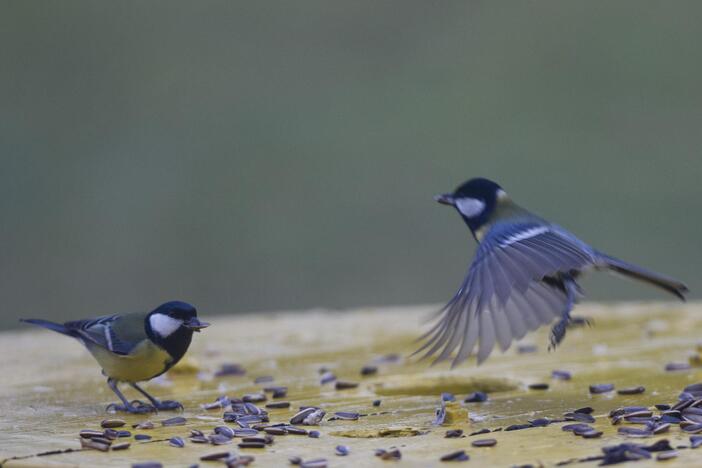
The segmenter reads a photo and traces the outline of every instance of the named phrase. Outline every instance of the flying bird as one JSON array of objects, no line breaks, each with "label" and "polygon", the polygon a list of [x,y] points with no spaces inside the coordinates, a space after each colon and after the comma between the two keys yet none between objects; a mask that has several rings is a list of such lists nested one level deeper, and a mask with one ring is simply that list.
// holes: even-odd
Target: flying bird
[{"label": "flying bird", "polygon": [[467,359],[477,344],[477,363],[485,361],[497,342],[502,351],[507,350],[513,340],[519,340],[528,332],[557,320],[550,333],[550,348],[554,349],[563,339],[572,320],[570,313],[582,293],[577,281],[582,273],[592,270],[611,271],[658,287],[684,301],[688,288],[679,281],[626,262],[597,250],[587,244],[568,231],[518,206],[497,183],[483,178],[474,178],[460,185],[454,192],[435,196],[436,202],[455,207],[478,243],[476,254],[458,291],[439,313],[437,323],[420,338],[426,341],[416,353],[424,352],[424,358],[436,355],[435,363],[453,358],[453,367]]},{"label": "flying bird", "polygon": [[[183,407],[179,402],[170,400],[160,401],[145,391],[137,382],[149,380],[166,372],[184,356],[191,342],[194,333],[210,325],[198,320],[196,308],[186,302],[172,301],[161,305],[151,312],[141,312],[118,315],[103,316],[95,318],[68,322],[61,324],[39,319],[24,319],[20,321],[40,326],[76,339],[84,345],[102,367],[103,374],[108,377],[107,384],[119,398],[123,404],[110,404],[107,409],[132,413],[144,413],[159,410],[171,410]],[[116,386],[120,382],[126,382],[148,399],[151,405],[139,401],[129,402]]]}]

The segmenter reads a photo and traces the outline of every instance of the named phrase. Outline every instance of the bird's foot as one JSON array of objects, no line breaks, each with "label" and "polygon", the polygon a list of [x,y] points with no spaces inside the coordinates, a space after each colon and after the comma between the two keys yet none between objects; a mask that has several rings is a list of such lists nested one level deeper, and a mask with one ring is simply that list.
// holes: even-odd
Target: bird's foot
[{"label": "bird's foot", "polygon": [[157,401],[154,405],[156,409],[160,411],[164,411],[177,410],[184,411],[184,407],[180,402],[172,400],[164,400],[162,401]]},{"label": "bird's foot", "polygon": [[572,319],[568,316],[562,318],[559,322],[555,324],[552,328],[550,336],[550,343],[548,349],[550,351],[554,351],[558,345],[562,342],[566,334],[566,331]]},{"label": "bird's foot", "polygon": [[112,403],[106,407],[106,412],[114,413],[119,412],[125,412],[133,414],[143,414],[156,412],[157,408],[139,400],[134,400],[127,405]]},{"label": "bird's foot", "polygon": [[594,322],[591,318],[579,316],[572,316],[569,321],[568,326],[569,328],[574,327],[579,327],[586,326],[590,327],[594,326]]}]

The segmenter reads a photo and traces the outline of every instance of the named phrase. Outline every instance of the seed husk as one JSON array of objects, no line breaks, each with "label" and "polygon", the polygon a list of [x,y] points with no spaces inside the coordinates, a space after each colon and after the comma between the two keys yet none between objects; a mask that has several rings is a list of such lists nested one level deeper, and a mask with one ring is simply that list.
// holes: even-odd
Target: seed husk
[{"label": "seed husk", "polygon": [[148,421],[143,421],[139,423],[134,424],[131,426],[135,429],[145,430],[152,429],[154,428],[154,424],[152,421],[146,420]]},{"label": "seed husk", "polygon": [[360,416],[360,414],[355,412],[335,412],[334,415],[335,418],[341,420],[358,420]]},{"label": "seed husk", "polygon": [[479,392],[474,392],[467,395],[468,396],[464,399],[464,403],[480,402],[484,402],[488,400],[488,396],[486,393],[477,391]]},{"label": "seed husk", "polygon": [[129,448],[131,444],[128,442],[120,442],[122,443],[118,443],[111,446],[111,450],[115,451],[124,450],[128,449]]},{"label": "seed husk", "polygon": [[233,429],[234,438],[235,437],[245,437],[254,436],[259,432],[254,429],[246,428],[236,428],[238,429]]},{"label": "seed husk", "polygon": [[659,452],[656,458],[659,461],[664,461],[669,460],[675,458],[679,455],[677,451],[673,450]]},{"label": "seed husk", "polygon": [[400,460],[402,456],[400,451],[397,447],[392,447],[388,450],[382,449],[377,449],[374,454],[379,457],[383,460]]},{"label": "seed husk", "polygon": [[109,440],[98,438],[94,438],[90,439],[86,438],[81,438],[80,440],[82,448],[87,449],[92,449],[101,451],[105,452],[109,450],[111,443]]},{"label": "seed husk", "polygon": [[113,429],[108,428],[103,431],[102,436],[103,437],[110,440],[114,440],[117,439],[119,435],[117,431]]},{"label": "seed husk", "polygon": [[78,435],[82,438],[86,438],[101,437],[103,434],[103,432],[94,430],[84,429],[86,430],[81,430]]},{"label": "seed husk", "polygon": [[169,441],[169,445],[170,445],[177,448],[183,448],[185,445],[185,441],[180,437],[172,437]]},{"label": "seed husk", "polygon": [[290,402],[286,401],[281,401],[277,402],[274,402],[268,403],[264,406],[268,409],[283,409],[288,408],[291,406]]},{"label": "seed husk", "polygon": [[569,371],[561,370],[553,370],[551,374],[552,378],[558,380],[571,380],[572,376],[572,375]]},{"label": "seed husk", "polygon": [[267,400],[265,393],[249,393],[251,394],[246,394],[241,398],[245,402],[252,403],[263,402]]},{"label": "seed husk", "polygon": [[218,452],[214,453],[202,456],[200,458],[201,461],[215,461],[225,459],[230,457],[231,453],[232,452]]},{"label": "seed husk", "polygon": [[290,420],[290,424],[302,424],[306,417],[315,412],[317,408],[311,407],[309,407],[301,410],[293,416]]},{"label": "seed husk", "polygon": [[162,426],[169,427],[169,426],[173,426],[184,425],[187,421],[187,419],[181,416],[171,418],[161,421]]},{"label": "seed husk", "polygon": [[645,392],[645,387],[643,386],[636,386],[634,387],[630,387],[624,388],[617,390],[617,393],[623,395],[629,395],[640,394]]},{"label": "seed husk", "polygon": [[193,443],[196,443],[201,444],[208,443],[210,442],[208,438],[204,436],[192,436],[188,439]]},{"label": "seed husk", "polygon": [[335,448],[335,454],[338,456],[346,456],[349,454],[350,450],[348,446],[342,445],[337,445]]},{"label": "seed husk", "polygon": [[443,462],[456,461],[466,461],[470,459],[469,455],[463,450],[459,450],[442,456],[439,460]]},{"label": "seed husk", "polygon": [[238,444],[238,447],[242,449],[256,449],[265,448],[265,442],[242,442]]},{"label": "seed husk", "polygon": [[335,385],[335,389],[338,390],[352,389],[358,387],[359,384],[357,382],[343,381],[336,381]]},{"label": "seed husk", "polygon": [[[307,415],[302,421],[302,425],[309,425],[313,426],[319,424],[325,416],[326,412],[319,407],[312,412]],[[291,422],[292,424],[292,419]]]},{"label": "seed husk", "polygon": [[116,428],[124,426],[127,423],[123,420],[119,419],[106,419],[101,422],[101,427],[104,428]]},{"label": "seed husk", "polygon": [[472,446],[477,447],[492,447],[496,445],[497,444],[497,440],[493,438],[489,438],[487,439],[482,439],[474,440],[471,444]]},{"label": "seed husk", "polygon": [[594,384],[589,386],[589,390],[591,394],[600,394],[609,392],[613,391],[615,387],[614,386],[613,384]]},{"label": "seed husk", "polygon": [[226,445],[232,443],[232,438],[228,437],[227,435],[221,434],[212,434],[207,437],[207,440],[213,445]]}]

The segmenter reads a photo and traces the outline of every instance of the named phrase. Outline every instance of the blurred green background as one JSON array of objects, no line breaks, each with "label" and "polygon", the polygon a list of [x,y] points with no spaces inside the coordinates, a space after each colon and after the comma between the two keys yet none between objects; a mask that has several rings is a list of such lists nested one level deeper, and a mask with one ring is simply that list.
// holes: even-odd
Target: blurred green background
[{"label": "blurred green background", "polygon": [[[602,250],[687,281],[693,297],[700,297],[702,136],[702,2],[582,1],[578,2],[276,1],[0,1],[0,327],[15,327],[20,316],[66,319],[151,308],[170,298],[191,301],[206,315],[249,311],[443,302],[450,298],[461,280],[475,246],[455,212],[435,204],[431,197],[479,174],[497,180],[520,203],[570,229]],[[670,298],[646,287],[603,275],[584,283],[590,300]]]}]

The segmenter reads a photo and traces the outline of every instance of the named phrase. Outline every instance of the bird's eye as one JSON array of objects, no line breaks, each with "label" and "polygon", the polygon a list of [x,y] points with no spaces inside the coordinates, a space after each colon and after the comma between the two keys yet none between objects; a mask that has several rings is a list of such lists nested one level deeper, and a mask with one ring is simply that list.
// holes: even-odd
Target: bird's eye
[{"label": "bird's eye", "polygon": [[473,198],[466,197],[464,198],[460,198],[455,201],[455,206],[464,216],[469,218],[474,217],[482,213],[485,207],[485,203],[481,200]]}]

